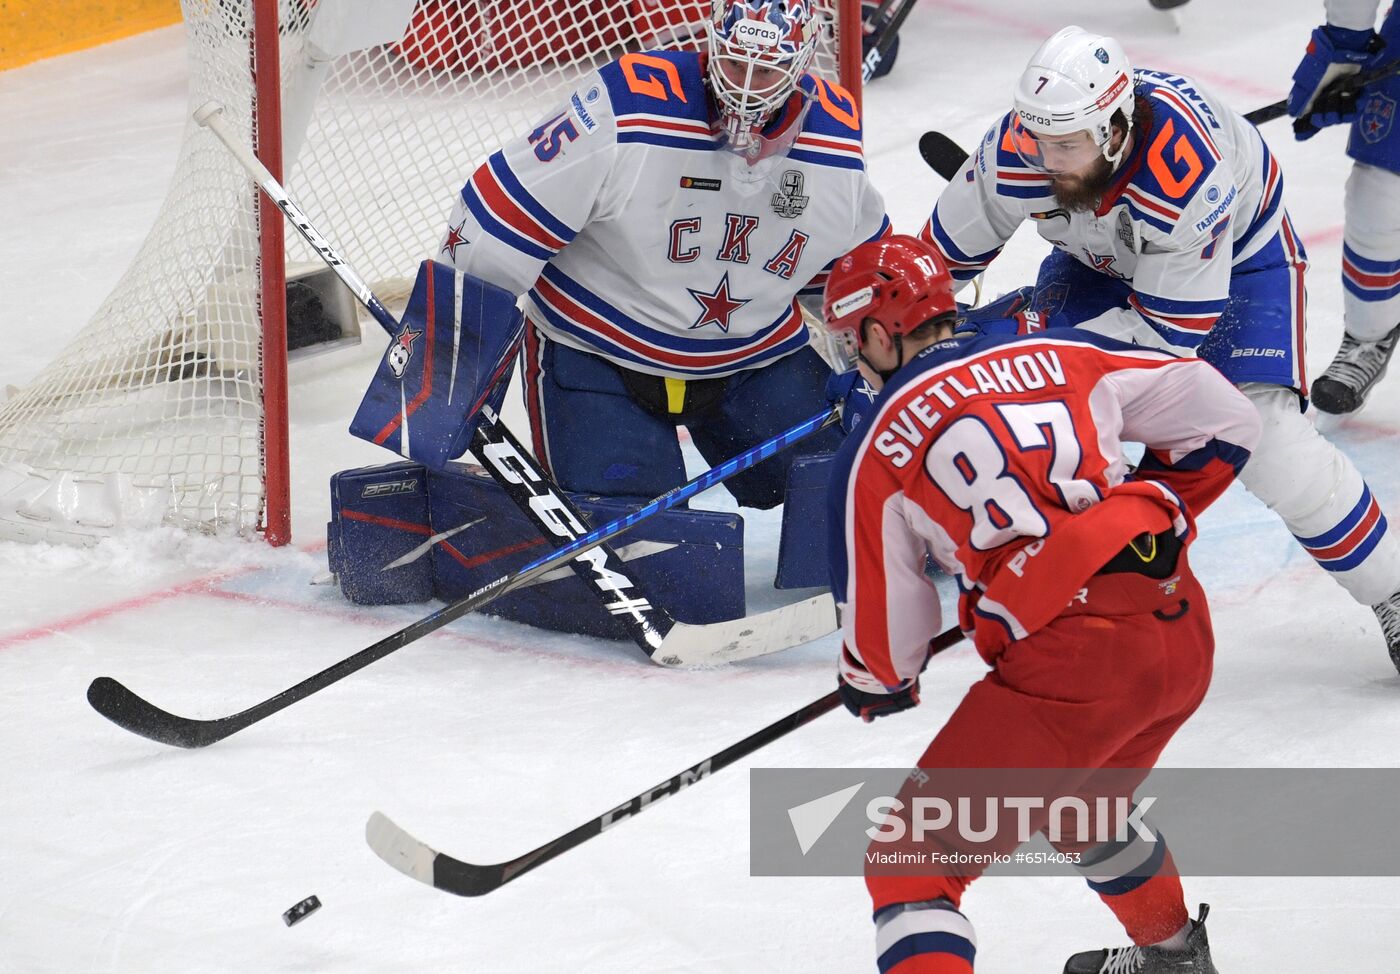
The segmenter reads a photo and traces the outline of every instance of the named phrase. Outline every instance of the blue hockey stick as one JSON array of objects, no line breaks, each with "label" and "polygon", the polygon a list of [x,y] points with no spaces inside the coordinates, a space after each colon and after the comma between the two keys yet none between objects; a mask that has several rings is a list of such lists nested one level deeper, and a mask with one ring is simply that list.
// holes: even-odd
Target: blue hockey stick
[{"label": "blue hockey stick", "polygon": [[780,450],[835,422],[839,412],[833,408],[777,435],[628,514],[590,532],[513,573],[503,576],[261,703],[231,716],[209,720],[180,717],[154,706],[109,676],[93,680],[87,694],[90,704],[105,717],[129,731],[162,743],[187,748],[203,747],[223,739],[344,678],[569,561],[580,552],[602,544],[648,518],[673,507],[769,457]]}]

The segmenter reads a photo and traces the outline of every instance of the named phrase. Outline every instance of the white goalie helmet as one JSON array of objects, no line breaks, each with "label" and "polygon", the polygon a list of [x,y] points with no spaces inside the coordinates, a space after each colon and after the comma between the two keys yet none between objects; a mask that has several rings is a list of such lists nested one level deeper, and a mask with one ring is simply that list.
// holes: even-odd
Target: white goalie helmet
[{"label": "white goalie helmet", "polygon": [[760,129],[794,93],[815,52],[818,28],[809,0],[715,0],[709,27],[708,77],[731,148],[742,152],[756,147]]},{"label": "white goalie helmet", "polygon": [[[1094,34],[1076,26],[1066,27],[1048,39],[1030,59],[1016,86],[1014,98],[1017,149],[1028,166],[1046,172],[1062,172],[1081,167],[1100,154],[1116,167],[1128,143],[1126,137],[1116,150],[1111,150],[1111,119],[1121,108],[1130,130],[1132,126],[1134,86],[1132,68],[1121,45],[1111,37]],[[1094,148],[1086,147],[1082,159],[1062,156],[1058,164],[1050,164],[1038,143],[1048,137],[1068,137],[1087,130]],[[1069,144],[1062,138],[1056,140],[1062,147]]]}]

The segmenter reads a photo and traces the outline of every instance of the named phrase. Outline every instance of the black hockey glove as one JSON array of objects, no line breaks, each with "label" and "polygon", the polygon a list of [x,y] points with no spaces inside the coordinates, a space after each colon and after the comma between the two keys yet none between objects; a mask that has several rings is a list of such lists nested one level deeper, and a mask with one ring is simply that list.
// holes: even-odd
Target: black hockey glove
[{"label": "black hockey glove", "polygon": [[838,689],[843,703],[850,713],[869,723],[877,718],[910,709],[919,704],[919,677],[912,678],[893,690],[887,689],[872,676],[861,662],[843,646],[838,676]]}]

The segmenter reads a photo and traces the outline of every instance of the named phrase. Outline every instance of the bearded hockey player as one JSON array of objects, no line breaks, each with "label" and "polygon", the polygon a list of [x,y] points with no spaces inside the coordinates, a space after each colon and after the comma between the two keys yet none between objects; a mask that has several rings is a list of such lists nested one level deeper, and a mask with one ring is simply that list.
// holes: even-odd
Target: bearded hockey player
[{"label": "bearded hockey player", "polygon": [[1013,109],[993,125],[961,174],[943,191],[922,234],[947,258],[955,277],[967,282],[989,265],[1018,226],[1029,219],[1054,249],[1042,265],[1022,329],[1073,325],[1128,342],[1201,357],[1218,368],[1253,401],[1263,419],[1264,435],[1241,482],[1278,514],[1305,550],[1358,601],[1373,606],[1394,663],[1400,668],[1400,547],[1376,498],[1350,460],[1319,434],[1305,412],[1308,393],[1304,354],[1306,256],[1282,203],[1281,169],[1255,127],[1191,79],[1149,70],[1134,71],[1117,41],[1070,26],[1051,37],[1033,56],[1016,86]]},{"label": "bearded hockey player", "polygon": [[[860,121],[850,93],[807,72],[819,29],[807,0],[716,0],[705,52],[630,53],[586,78],[552,116],[487,159],[461,190],[438,258],[518,294],[529,292],[522,371],[536,454],[563,488],[609,496],[653,497],[685,481],[676,427],[683,422],[703,457],[715,464],[821,411],[829,370],[811,348],[797,297],[818,299],[829,263],[861,242],[889,232],[883,202],[864,172]],[[729,481],[729,488],[742,505],[766,509],[781,502],[791,450]],[[841,433],[831,428],[806,444],[813,453],[835,449]]]},{"label": "bearded hockey player", "polygon": [[[942,629],[940,601],[923,576],[927,556],[959,580],[959,622],[992,670],[969,690],[917,763],[927,769],[1134,769],[1113,790],[1127,801],[1169,740],[1200,704],[1209,683],[1214,642],[1206,598],[1186,559],[1195,517],[1229,485],[1259,437],[1260,420],[1250,402],[1209,365],[1068,328],[1025,337],[986,335],[951,341],[956,315],[951,280],[937,252],[923,240],[899,236],[861,246],[832,269],[826,292],[827,329],[885,385],[878,402],[838,453],[830,491],[831,577],[844,628],[838,689],[849,711],[868,720],[914,707],[931,641]],[[1075,954],[1064,969],[1069,974],[1214,974],[1203,920],[1189,920],[1181,883],[1159,836],[1093,845],[1087,835],[1077,844],[1050,831],[1051,842],[1076,862],[1136,945]],[[977,941],[960,905],[964,891],[986,865],[969,865],[960,875],[893,875],[867,857],[867,884],[873,900],[880,971],[962,974],[972,971]],[[1018,843],[1014,829],[995,830],[977,853],[1010,853]],[[1145,443],[1149,451],[1130,477],[1122,440]],[[1070,787],[1086,801],[1109,797],[1080,772]],[[915,847],[943,853],[946,840],[939,834]],[[1037,811],[1028,822],[1031,831],[1045,830],[1051,817]]]},{"label": "bearded hockey player", "polygon": [[1356,102],[1342,111],[1316,111],[1313,105],[1320,92],[1337,78],[1400,58],[1400,16],[1394,7],[1387,12],[1379,32],[1374,29],[1380,0],[1326,0],[1327,23],[1314,31],[1306,53],[1296,71],[1288,105],[1290,115],[1307,118],[1312,127],[1295,135],[1306,140],[1323,127],[1344,122],[1352,123],[1347,152],[1354,162],[1345,190],[1345,224],[1342,272],[1345,337],[1333,361],[1313,385],[1312,400],[1321,410],[1339,415],[1357,410],[1386,371],[1400,336],[1400,133],[1394,125],[1400,78],[1394,75],[1363,90]]}]

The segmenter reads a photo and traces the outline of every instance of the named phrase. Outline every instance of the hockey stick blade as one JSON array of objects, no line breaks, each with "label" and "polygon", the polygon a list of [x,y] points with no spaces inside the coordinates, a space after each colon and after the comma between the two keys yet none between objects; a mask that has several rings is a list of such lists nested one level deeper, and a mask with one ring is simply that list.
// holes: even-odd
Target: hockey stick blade
[{"label": "hockey stick blade", "polygon": [[222,721],[184,718],[165,711],[149,703],[112,678],[98,677],[92,681],[87,692],[87,699],[94,710],[114,723],[133,733],[164,744],[185,748],[200,748],[218,740],[237,729],[224,731],[221,727]]},{"label": "hockey stick blade", "polygon": [[[463,861],[432,848],[405,831],[381,812],[373,812],[366,823],[366,840],[373,852],[389,865],[413,879],[454,895],[483,896],[533,869],[670,797],[842,705],[839,691],[833,691],[597,817],[515,859],[495,864],[479,864]],[[930,641],[930,658],[962,641],[963,635],[955,626]]]},{"label": "hockey stick blade", "polygon": [[702,625],[693,625],[677,622],[667,634],[652,660],[664,666],[718,665],[756,658],[810,642],[834,632],[837,627],[835,604],[831,594],[824,594],[752,616]]},{"label": "hockey stick blade", "polygon": [[938,131],[930,131],[923,134],[919,141],[919,151],[926,164],[947,181],[951,181],[968,158],[968,154],[949,137]]}]

